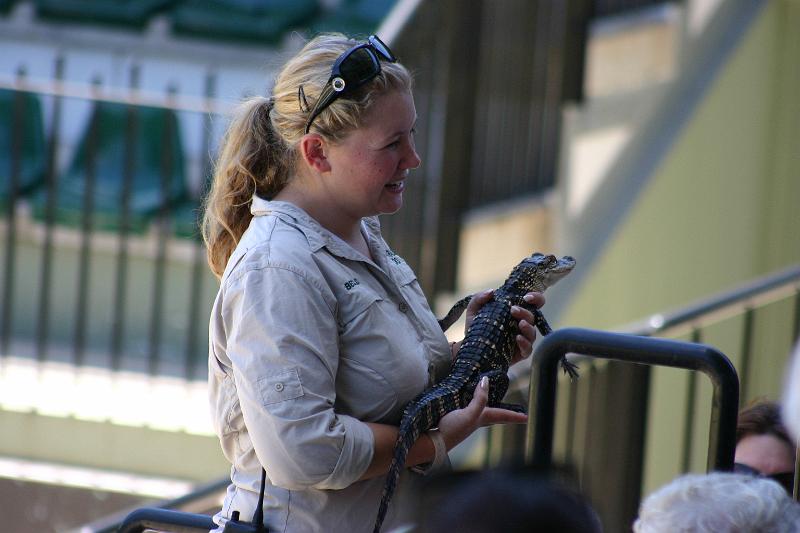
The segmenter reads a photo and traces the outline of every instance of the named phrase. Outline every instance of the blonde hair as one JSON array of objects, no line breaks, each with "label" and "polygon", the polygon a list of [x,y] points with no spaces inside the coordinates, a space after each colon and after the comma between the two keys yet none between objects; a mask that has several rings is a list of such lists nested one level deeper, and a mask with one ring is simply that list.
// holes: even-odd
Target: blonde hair
[{"label": "blonde hair", "polygon": [[[282,68],[275,81],[272,97],[253,97],[243,102],[236,111],[224,137],[214,173],[212,185],[205,201],[202,230],[207,249],[207,260],[216,277],[221,277],[227,262],[251,220],[250,205],[253,194],[269,200],[284,188],[294,173],[298,156],[297,147],[305,132],[306,122],[314,105],[330,75],[331,68],[338,57],[358,42],[339,34],[321,34],[310,41]],[[337,99],[314,120],[311,129],[330,142],[337,143],[362,124],[363,117],[379,95],[394,90],[412,90],[412,78],[402,64],[382,62],[380,75],[344,98]]]}]

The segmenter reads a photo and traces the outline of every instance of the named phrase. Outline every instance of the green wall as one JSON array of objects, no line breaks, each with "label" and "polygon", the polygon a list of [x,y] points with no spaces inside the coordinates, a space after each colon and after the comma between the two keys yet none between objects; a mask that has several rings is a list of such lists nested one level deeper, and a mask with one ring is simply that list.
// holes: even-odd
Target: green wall
[{"label": "green wall", "polygon": [[[643,188],[638,200],[615,230],[594,264],[582,266],[590,270],[559,320],[559,324],[612,330],[657,312],[670,310],[736,287],[745,282],[800,262],[800,60],[800,3],[795,0],[769,1],[705,94],[693,116]],[[683,432],[687,372],[657,368],[652,374],[646,448],[644,494],[680,473],[678,453]],[[779,397],[784,365],[791,343],[790,306],[784,302],[756,311],[755,360],[747,377],[747,399],[757,396]],[[703,376],[698,378],[691,465],[690,470],[704,471],[710,404],[710,386]],[[734,318],[711,329],[703,340],[720,348],[738,365],[742,318]]]},{"label": "green wall", "polygon": [[786,26],[800,22],[797,2],[771,2],[709,91],[687,127],[644,188],[638,201],[604,247],[605,253],[592,265],[582,265],[591,270],[560,320],[563,324],[611,328],[733,287],[747,280],[800,261],[800,212],[795,205],[800,201],[798,97],[800,90],[797,35],[791,35]]}]

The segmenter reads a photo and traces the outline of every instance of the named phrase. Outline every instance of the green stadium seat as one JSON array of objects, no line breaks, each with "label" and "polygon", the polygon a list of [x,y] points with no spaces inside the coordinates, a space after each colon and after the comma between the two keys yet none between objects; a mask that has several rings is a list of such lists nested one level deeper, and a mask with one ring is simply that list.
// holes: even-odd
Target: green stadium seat
[{"label": "green stadium seat", "polygon": [[321,32],[341,32],[352,36],[367,35],[375,32],[396,3],[396,0],[345,0],[338,8],[311,24],[310,29],[311,35]]},{"label": "green stadium seat", "polygon": [[152,16],[174,4],[176,0],[35,0],[37,16],[53,21],[70,22],[84,22],[105,25],[109,24],[140,29],[144,28]]},{"label": "green stadium seat", "polygon": [[173,233],[177,238],[193,239],[198,241],[202,241],[201,225],[202,221],[202,212],[204,199],[211,186],[213,177],[208,174],[200,190],[191,195],[171,212]]},{"label": "green stadium seat", "polygon": [[173,234],[177,237],[185,239],[202,240],[202,236],[200,228],[201,205],[200,200],[188,200],[175,207],[172,213]]},{"label": "green stadium seat", "polygon": [[[38,98],[30,93],[0,89],[0,210],[4,211],[11,192],[11,181],[14,162],[15,143],[19,143],[17,186],[17,194],[21,196],[31,192],[43,183],[46,165],[46,145],[43,131],[41,106]],[[22,134],[22,139],[15,139],[15,135]]]},{"label": "green stadium seat", "polygon": [[[79,227],[82,223],[87,184],[88,155],[93,151],[94,183],[92,198],[92,227],[99,230],[116,231],[122,227],[122,212],[128,136],[127,129],[129,110],[133,110],[135,128],[133,138],[134,153],[132,158],[133,172],[129,196],[128,229],[134,232],[143,232],[152,217],[165,205],[174,207],[186,198],[182,147],[175,113],[168,109],[103,102],[98,101],[70,166],[57,180],[55,206],[55,223]],[[42,190],[35,195],[32,203],[34,217],[45,219],[46,191]],[[165,181],[169,185],[162,188],[162,180],[168,164],[171,169]],[[96,131],[92,142],[91,124],[95,123]]]},{"label": "green stadium seat", "polygon": [[288,30],[305,27],[317,14],[319,10],[318,0],[184,0],[171,13],[173,31],[177,34],[205,38],[253,42],[264,44],[277,44]]},{"label": "green stadium seat", "polygon": [[0,0],[0,13],[4,14],[10,12],[11,8],[16,1],[17,0]]}]

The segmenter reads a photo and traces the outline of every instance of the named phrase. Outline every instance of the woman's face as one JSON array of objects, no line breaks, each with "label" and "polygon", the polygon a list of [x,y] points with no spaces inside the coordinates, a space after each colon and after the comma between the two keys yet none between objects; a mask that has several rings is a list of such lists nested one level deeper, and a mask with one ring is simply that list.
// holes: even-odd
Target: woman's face
[{"label": "woman's face", "polygon": [[396,90],[379,96],[365,116],[363,125],[337,144],[329,146],[327,156],[331,166],[330,173],[325,177],[329,197],[342,216],[358,221],[363,217],[397,212],[402,205],[405,182],[409,170],[419,167],[421,161],[415,149],[414,138],[414,128],[417,117],[412,95],[408,91]]},{"label": "woman's face", "polygon": [[765,475],[769,475],[794,471],[795,461],[795,454],[791,446],[781,439],[771,434],[754,434],[743,437],[737,444],[735,451],[735,462],[744,464],[753,468]]}]

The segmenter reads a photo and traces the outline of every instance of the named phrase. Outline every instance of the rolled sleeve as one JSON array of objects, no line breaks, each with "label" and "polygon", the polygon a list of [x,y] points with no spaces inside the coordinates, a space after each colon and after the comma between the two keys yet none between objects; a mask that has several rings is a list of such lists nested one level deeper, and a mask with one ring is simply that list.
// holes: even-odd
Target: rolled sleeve
[{"label": "rolled sleeve", "polygon": [[346,437],[340,458],[329,478],[318,484],[316,488],[325,489],[336,489],[343,488],[351,484],[362,476],[371,462],[374,452],[374,438],[372,432],[366,424],[352,417],[344,415],[339,415],[339,421],[344,428]]},{"label": "rolled sleeve", "polygon": [[230,282],[227,292],[225,315],[228,328],[227,355],[231,362],[242,413],[255,453],[273,484],[290,490],[311,489],[341,489],[358,480],[371,462],[374,448],[372,432],[364,422],[333,411],[336,399],[335,384],[339,355],[338,332],[332,300],[321,283],[316,283],[308,274],[287,266],[272,265],[250,270]]}]

